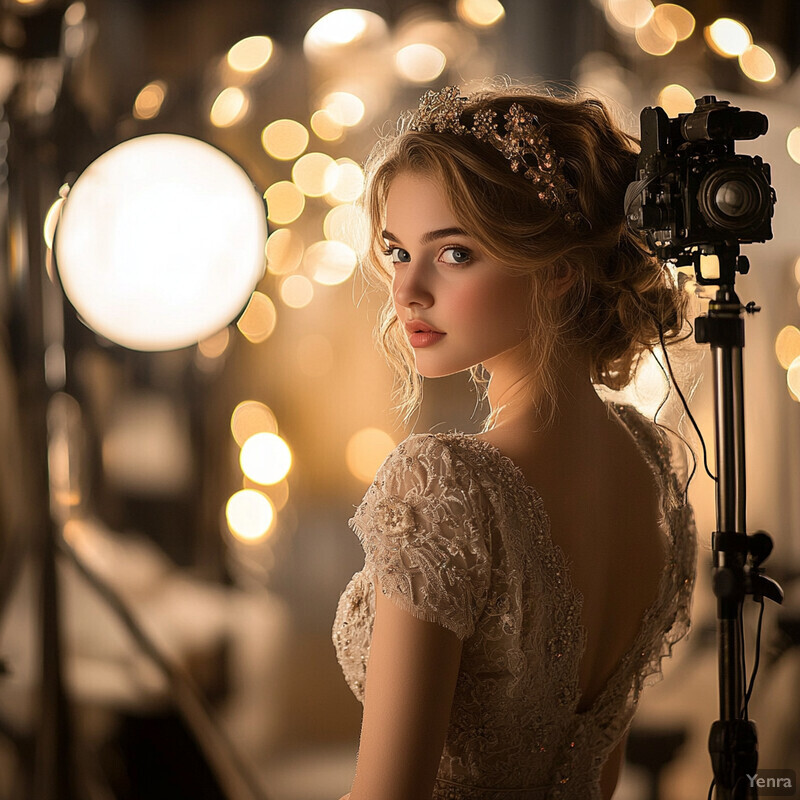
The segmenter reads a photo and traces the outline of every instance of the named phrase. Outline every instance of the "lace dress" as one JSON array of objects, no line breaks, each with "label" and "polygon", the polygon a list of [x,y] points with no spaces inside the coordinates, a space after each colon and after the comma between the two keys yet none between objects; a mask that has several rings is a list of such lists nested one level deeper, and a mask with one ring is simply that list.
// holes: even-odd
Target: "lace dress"
[{"label": "lace dress", "polygon": [[572,584],[566,556],[550,539],[548,516],[539,496],[513,462],[485,441],[460,433],[411,435],[385,461],[351,521],[365,551],[365,566],[354,575],[340,598],[333,628],[334,646],[347,683],[362,703],[374,614],[373,576],[378,575],[383,593],[417,617],[437,623],[454,632],[464,643],[450,720],[433,795],[434,800],[601,800],[599,781],[603,765],[628,728],[647,677],[660,677],[660,661],[687,631],[695,565],[694,520],[670,464],[670,448],[665,433],[629,406],[609,406],[610,411],[628,428],[653,471],[661,500],[661,524],[669,550],[656,599],[645,613],[636,640],[590,708],[579,713],[579,666],[587,636],[581,624],[582,596]]}]

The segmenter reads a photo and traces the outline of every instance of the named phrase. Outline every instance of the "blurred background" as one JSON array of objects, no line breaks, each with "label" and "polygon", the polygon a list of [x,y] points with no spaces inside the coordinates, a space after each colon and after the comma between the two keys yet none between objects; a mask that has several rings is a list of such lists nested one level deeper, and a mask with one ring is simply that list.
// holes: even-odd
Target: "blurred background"
[{"label": "blurred background", "polygon": [[[338,597],[364,557],[347,522],[383,457],[408,434],[391,409],[391,376],[372,345],[376,302],[355,275],[360,239],[361,162],[378,133],[429,88],[499,76],[574,85],[610,101],[626,129],[637,135],[639,110],[657,103],[671,116],[694,109],[694,99],[710,93],[770,117],[769,133],[736,149],[770,162],[778,198],[771,243],[744,247],[753,268],[739,283],[740,298],[763,309],[748,318],[745,354],[749,530],[768,529],[776,541],[768,572],[783,583],[788,601],[766,612],[760,670],[750,710],[760,729],[760,767],[798,769],[800,728],[800,485],[800,228],[794,220],[800,197],[800,5],[792,0],[687,0],[681,5],[640,0],[374,0],[349,9],[329,2],[249,0],[3,0],[0,15],[0,765],[0,798],[272,798],[276,800],[335,800],[348,791],[354,774],[361,709],[343,681],[329,636]],[[148,133],[180,133],[211,143],[241,165],[269,206],[264,276],[235,322],[192,346],[150,353],[126,349],[88,327],[61,291],[51,248],[59,208],[71,184],[93,160],[121,142]],[[715,606],[709,585],[710,531],[715,527],[713,483],[700,470],[690,486],[701,540],[693,632],[667,669],[666,679],[645,694],[616,798],[631,800],[705,798],[711,776],[706,741],[717,710]],[[465,377],[429,381],[415,430],[478,429],[482,412]],[[699,349],[692,361],[692,408],[710,446],[713,440],[710,364]],[[751,667],[755,610],[745,613]]]}]

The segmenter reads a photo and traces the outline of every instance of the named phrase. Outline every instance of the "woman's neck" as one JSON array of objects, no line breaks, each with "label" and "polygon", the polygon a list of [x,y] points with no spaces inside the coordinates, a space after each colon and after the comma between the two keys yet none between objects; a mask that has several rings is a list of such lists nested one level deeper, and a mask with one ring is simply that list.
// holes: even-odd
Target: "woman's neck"
[{"label": "woman's neck", "polygon": [[491,410],[489,430],[506,429],[518,429],[522,432],[535,433],[548,428],[571,425],[578,419],[585,421],[594,414],[607,413],[590,380],[587,360],[576,355],[570,355],[560,360],[555,370],[555,395],[552,406],[553,410],[552,420],[548,412],[550,407],[540,387],[526,379],[524,367],[514,353],[502,354],[509,357],[485,365],[490,374],[487,394]]}]

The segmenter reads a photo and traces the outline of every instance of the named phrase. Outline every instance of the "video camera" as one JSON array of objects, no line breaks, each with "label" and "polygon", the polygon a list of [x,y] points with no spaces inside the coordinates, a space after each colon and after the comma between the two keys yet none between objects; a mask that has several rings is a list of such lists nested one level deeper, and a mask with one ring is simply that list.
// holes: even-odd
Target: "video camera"
[{"label": "video camera", "polygon": [[[696,100],[695,110],[671,119],[661,107],[647,107],[641,111],[641,151],[637,164],[637,180],[629,185],[625,199],[628,227],[644,232],[649,245],[659,258],[680,266],[694,264],[698,283],[720,283],[725,277],[707,279],[700,270],[700,255],[739,254],[739,244],[765,241],[772,238],[771,220],[777,195],[770,184],[770,167],[758,156],[735,155],[735,141],[754,139],[766,133],[769,120],[761,113],[741,110],[708,94]],[[748,269],[747,259],[738,256],[736,270],[743,273]]]}]

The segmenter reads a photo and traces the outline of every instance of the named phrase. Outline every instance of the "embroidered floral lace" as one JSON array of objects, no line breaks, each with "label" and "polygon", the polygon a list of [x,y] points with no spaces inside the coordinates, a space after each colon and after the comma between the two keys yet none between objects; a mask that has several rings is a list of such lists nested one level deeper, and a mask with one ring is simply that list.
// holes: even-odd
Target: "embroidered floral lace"
[{"label": "embroidered floral lace", "polygon": [[548,799],[600,800],[599,780],[603,765],[629,725],[646,679],[659,679],[662,659],[688,630],[696,548],[693,518],[670,464],[670,446],[664,433],[629,406],[608,406],[629,429],[651,467],[661,496],[661,525],[668,542],[668,553],[657,597],[645,614],[636,640],[590,709],[579,713],[579,665],[586,642],[581,623],[582,596],[572,584],[564,554],[550,539],[548,518],[538,493],[528,486],[521,471],[490,444],[464,434],[413,435],[395,449],[382,466],[351,521],[365,551],[365,567],[355,574],[340,598],[333,628],[333,641],[347,684],[362,703],[374,612],[373,576],[379,576],[382,592],[410,613],[448,628],[463,640],[463,652],[450,721],[433,796],[434,800],[539,800]]}]

